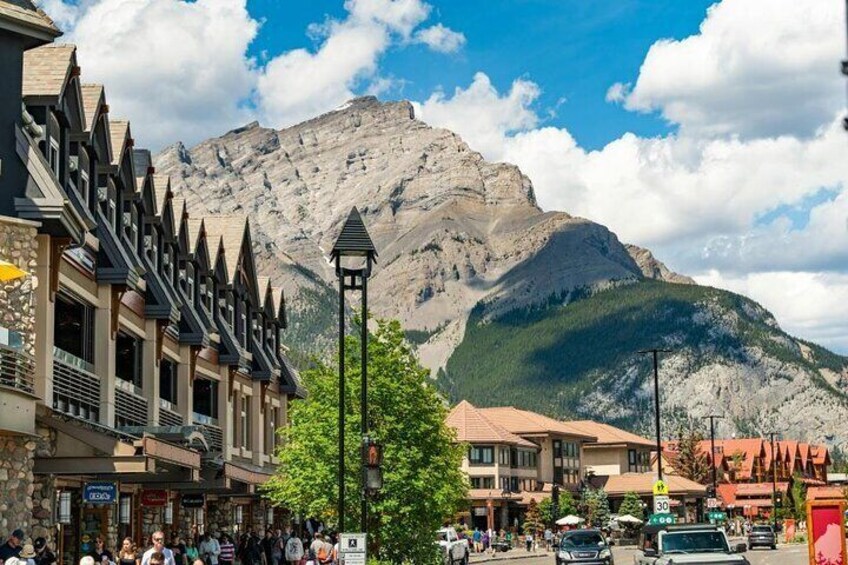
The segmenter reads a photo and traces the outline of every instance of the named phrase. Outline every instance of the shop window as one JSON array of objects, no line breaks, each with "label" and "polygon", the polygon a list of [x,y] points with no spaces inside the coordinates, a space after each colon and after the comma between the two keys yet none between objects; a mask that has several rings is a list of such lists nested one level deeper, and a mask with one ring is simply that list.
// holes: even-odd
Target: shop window
[{"label": "shop window", "polygon": [[142,357],[143,341],[127,333],[119,332],[116,339],[115,364],[115,369],[116,377],[133,384],[138,388],[142,388]]}]

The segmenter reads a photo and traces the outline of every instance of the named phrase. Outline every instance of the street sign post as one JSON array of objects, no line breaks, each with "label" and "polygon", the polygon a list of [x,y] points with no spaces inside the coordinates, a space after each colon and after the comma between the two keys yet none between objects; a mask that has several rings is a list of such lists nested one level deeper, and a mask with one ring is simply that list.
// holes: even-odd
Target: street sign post
[{"label": "street sign post", "polygon": [[676,519],[675,515],[668,513],[656,513],[649,516],[648,523],[651,525],[671,525],[676,523]]},{"label": "street sign post", "polygon": [[656,496],[669,496],[669,489],[666,483],[662,480],[657,480],[653,485],[653,494],[656,498]]},{"label": "street sign post", "polygon": [[367,535],[364,533],[341,533],[340,537],[339,549],[340,565],[365,565],[367,560]]},{"label": "street sign post", "polygon": [[667,496],[654,496],[653,500],[654,504],[654,514],[668,514],[670,511],[670,498]]}]

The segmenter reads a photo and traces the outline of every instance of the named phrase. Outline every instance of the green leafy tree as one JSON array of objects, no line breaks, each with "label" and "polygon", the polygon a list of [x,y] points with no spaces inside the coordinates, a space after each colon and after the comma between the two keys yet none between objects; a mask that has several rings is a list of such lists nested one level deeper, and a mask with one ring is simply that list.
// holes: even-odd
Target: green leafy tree
[{"label": "green leafy tree", "polygon": [[576,514],[578,511],[574,498],[571,492],[561,488],[559,495],[559,503],[558,512],[554,513],[553,502],[552,498],[543,499],[539,504],[540,512],[544,523],[552,525],[559,519],[565,516]]},{"label": "green leafy tree", "polygon": [[704,439],[700,433],[693,429],[686,430],[681,427],[679,431],[678,455],[674,466],[677,472],[682,476],[698,483],[704,484],[707,480],[710,474],[710,468],[708,463],[707,456],[700,448],[700,442]]},{"label": "green leafy tree", "polygon": [[531,499],[524,517],[523,530],[525,534],[535,534],[544,529],[544,524],[539,506],[535,499]]},{"label": "green leafy tree", "polygon": [[606,526],[610,517],[610,509],[607,494],[603,489],[593,489],[586,487],[582,492],[580,510],[589,525],[600,527]]},{"label": "green leafy tree", "polygon": [[634,492],[627,492],[625,495],[619,510],[619,515],[630,515],[644,521],[644,516],[641,498]]},{"label": "green leafy tree", "polygon": [[[455,434],[446,424],[447,409],[432,385],[427,371],[419,365],[397,321],[379,321],[368,343],[368,372],[370,434],[383,448],[383,489],[369,503],[369,543],[376,558],[389,563],[409,562],[426,564],[438,562],[437,546],[433,542],[435,531],[466,504],[468,483],[460,467],[465,446],[455,443]],[[309,392],[309,398],[292,403],[290,410],[291,425],[281,430],[283,441],[277,453],[280,460],[278,471],[266,486],[265,494],[275,503],[307,516],[314,516],[338,528],[337,502],[338,486],[338,368],[319,364],[303,374],[304,385]],[[361,460],[360,453],[360,347],[357,338],[349,337],[346,349],[345,446],[345,531],[358,531],[360,519]]]}]

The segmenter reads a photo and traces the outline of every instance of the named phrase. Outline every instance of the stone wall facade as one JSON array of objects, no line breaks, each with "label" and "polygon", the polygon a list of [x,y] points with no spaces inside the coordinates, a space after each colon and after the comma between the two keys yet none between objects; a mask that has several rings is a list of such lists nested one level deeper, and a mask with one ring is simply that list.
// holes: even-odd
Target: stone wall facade
[{"label": "stone wall facade", "polygon": [[[10,281],[0,283],[0,326],[19,333],[23,339],[25,351],[31,355],[35,354],[35,290],[38,280],[32,274]],[[0,259],[10,262],[27,272],[34,273],[37,262],[36,223],[0,216]]]},{"label": "stone wall facade", "polygon": [[[36,522],[33,518],[33,496],[35,489],[33,478],[33,459],[38,443],[37,438],[19,435],[0,436],[0,538],[4,539],[18,526],[28,533]],[[16,346],[20,335],[20,344],[26,353],[34,356],[35,342],[35,303],[34,292],[37,281],[34,276],[29,275],[15,280],[0,283],[0,327],[16,333],[10,344]],[[27,272],[35,271],[37,256],[36,223],[0,216],[0,259],[10,262]]]}]

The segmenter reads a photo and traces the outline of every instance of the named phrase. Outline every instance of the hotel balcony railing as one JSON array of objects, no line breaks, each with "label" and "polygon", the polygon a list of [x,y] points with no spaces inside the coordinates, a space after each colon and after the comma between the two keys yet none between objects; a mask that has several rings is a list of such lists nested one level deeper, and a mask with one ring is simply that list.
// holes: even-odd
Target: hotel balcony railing
[{"label": "hotel balcony railing", "polygon": [[0,386],[18,390],[30,394],[34,394],[34,381],[35,361],[31,356],[19,349],[9,346],[0,344]]},{"label": "hotel balcony railing", "polygon": [[99,377],[94,374],[93,365],[60,349],[54,347],[53,394],[53,408],[57,411],[75,417],[94,422],[98,422],[100,409],[100,389],[101,383]]},{"label": "hotel balcony railing", "polygon": [[218,424],[218,419],[194,412],[193,415],[193,421],[195,425],[199,425],[202,429],[207,438],[210,451],[215,451],[219,452],[223,450],[223,433]]},{"label": "hotel balcony railing", "polygon": [[184,424],[182,416],[175,410],[172,403],[164,399],[160,398],[159,401],[159,426],[170,426],[174,427],[183,426]]},{"label": "hotel balcony railing", "polygon": [[144,427],[148,425],[148,401],[133,383],[116,377],[115,382],[115,427]]}]

